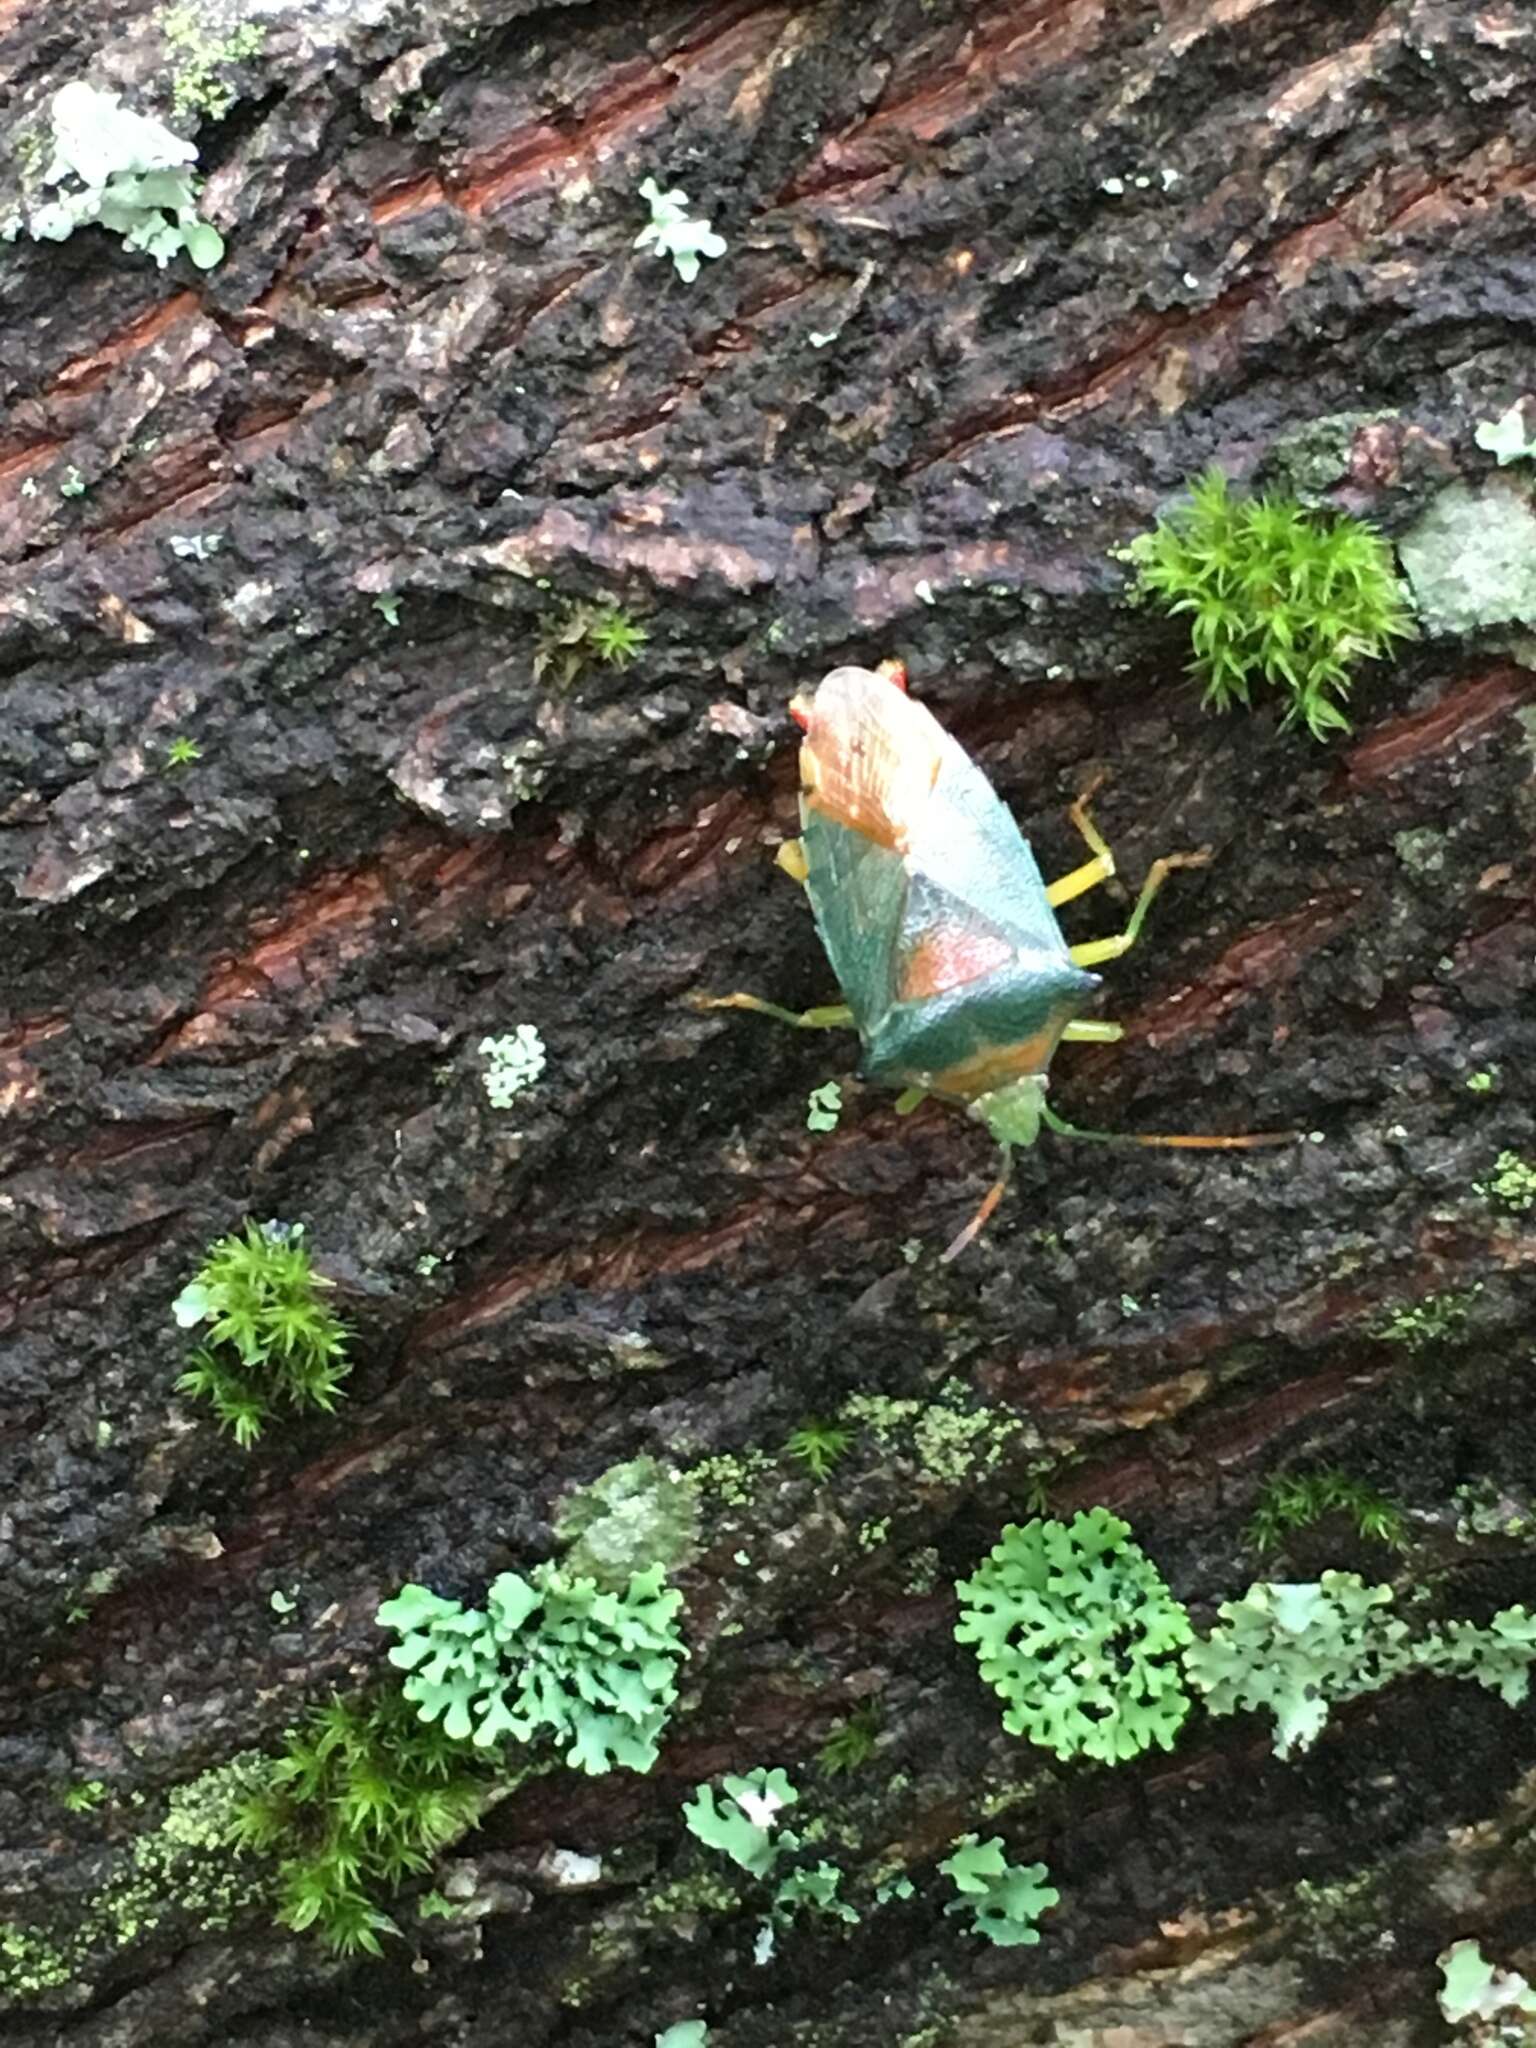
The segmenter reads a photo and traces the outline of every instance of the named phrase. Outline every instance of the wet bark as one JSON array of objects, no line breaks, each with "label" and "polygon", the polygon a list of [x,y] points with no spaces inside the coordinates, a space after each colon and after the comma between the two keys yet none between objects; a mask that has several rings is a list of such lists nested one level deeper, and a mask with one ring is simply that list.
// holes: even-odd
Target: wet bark
[{"label": "wet bark", "polygon": [[[1529,1543],[1467,1523],[1459,1486],[1519,1504],[1536,1454],[1528,1336],[1536,1226],[1478,1193],[1498,1154],[1533,1142],[1532,681],[1509,634],[1432,635],[1358,685],[1354,738],[1331,748],[1201,710],[1174,631],[1125,606],[1119,546],[1202,464],[1298,483],[1401,534],[1448,482],[1491,470],[1472,433],[1527,389],[1536,298],[1536,23],[1514,0],[957,0],[584,7],[462,0],[446,7],[275,8],[229,113],[196,133],[226,262],[159,271],[96,229],[8,252],[0,483],[0,1347],[5,1720],[0,1919],[70,1953],[66,1982],[13,1999],[0,2038],[80,2044],[638,2043],[696,2014],[728,2045],[1404,2043],[1436,2039],[1434,1953],[1463,1934],[1512,1961],[1531,1924],[1531,1716],[1473,1687],[1418,1679],[1339,1711],[1308,1758],[1278,1764],[1257,1719],[1193,1720],[1173,1756],[1069,1768],[1008,1737],[953,1628],[952,1593],[1043,1471],[1052,1513],[1109,1504],[1203,1621],[1257,1576],[1359,1568],[1475,1619],[1536,1593]],[[551,1554],[557,1502],[610,1464],[741,1459],[687,1569],[689,1691],[650,1776],[537,1778],[462,1845],[485,1917],[418,1924],[378,1962],[339,1963],[242,1902],[225,1928],[168,1895],[102,1926],[97,1907],[168,1792],[383,1670],[374,1607],[406,1578],[475,1598],[495,1571]],[[1175,876],[1108,992],[1127,1041],[1059,1061],[1055,1100],[1076,1121],[1125,1129],[1296,1129],[1317,1139],[1276,1156],[1177,1157],[1041,1146],[984,1241],[951,1268],[934,1261],[993,1170],[979,1130],[856,1085],[844,1042],[685,1007],[690,990],[744,986],[796,1005],[831,995],[807,912],[769,858],[795,818],[790,690],[837,662],[892,654],[993,775],[1053,871],[1078,857],[1061,807],[1091,776],[1126,876],[1172,848],[1210,845],[1211,866]],[[359,1337],[346,1403],[241,1453],[171,1390],[187,1348],[167,1308],[213,1238],[251,1216],[301,1221]],[[712,1771],[782,1763],[817,1799],[850,1872],[909,1866],[918,1891],[845,1932],[804,1920],[755,1968],[759,1906],[706,1907],[679,1804]],[[78,75],[167,114],[174,58],[147,6],[0,8],[0,65],[15,133]],[[1039,1949],[986,1951],[945,1918],[932,1864],[968,1828],[1047,1861],[1062,1896]],[[997,1455],[937,1459],[866,1430],[826,1488],[779,1454],[790,1430],[859,1392],[930,1403],[984,1404]],[[1244,1539],[1266,1478],[1342,1465],[1411,1511],[1403,1560],[1324,1523],[1277,1563]],[[650,636],[635,665],[553,688],[533,657],[562,601],[622,602]],[[634,244],[644,176],[683,186],[730,244],[691,287]],[[479,1043],[533,1023],[549,1067],[511,1112],[488,1103]],[[818,1777],[814,1752],[856,1705],[874,1700],[885,1734],[851,1780]],[[807,1090],[845,1080],[837,1131],[806,1131]],[[1123,905],[1092,896],[1064,915],[1074,939],[1112,928]],[[595,1886],[562,1886],[551,1847],[602,1859]],[[104,1805],[66,1813],[60,1789],[99,1779]]]}]

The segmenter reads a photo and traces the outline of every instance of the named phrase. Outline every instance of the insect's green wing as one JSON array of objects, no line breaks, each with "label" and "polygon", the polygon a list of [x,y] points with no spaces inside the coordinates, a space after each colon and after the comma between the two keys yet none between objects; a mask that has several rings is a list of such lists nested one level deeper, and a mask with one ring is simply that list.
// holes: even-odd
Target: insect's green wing
[{"label": "insect's green wing", "polygon": [[1031,952],[1065,954],[1067,948],[1033,853],[1015,819],[978,766],[950,736],[945,733],[941,768],[921,817],[914,821],[909,855],[912,867],[929,877],[950,899]]},{"label": "insect's green wing", "polygon": [[862,1037],[866,1040],[892,1001],[892,967],[906,911],[908,876],[900,855],[803,803],[801,839],[807,866],[807,890],[823,946]]}]

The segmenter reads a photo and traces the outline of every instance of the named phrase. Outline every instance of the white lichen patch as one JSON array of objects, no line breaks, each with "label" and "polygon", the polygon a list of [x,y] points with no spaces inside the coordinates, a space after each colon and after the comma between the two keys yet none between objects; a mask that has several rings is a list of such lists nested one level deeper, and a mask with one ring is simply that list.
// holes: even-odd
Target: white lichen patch
[{"label": "white lichen patch", "polygon": [[488,1063],[482,1078],[485,1091],[493,1109],[509,1108],[514,1099],[538,1080],[546,1067],[546,1050],[539,1031],[532,1024],[521,1024],[513,1032],[497,1038],[488,1036],[480,1041],[478,1050]]},{"label": "white lichen patch", "polygon": [[647,178],[639,185],[639,195],[650,207],[651,219],[635,238],[635,248],[650,248],[658,256],[671,259],[679,277],[686,283],[694,282],[699,273],[701,259],[715,259],[725,253],[727,241],[715,231],[707,219],[688,217],[689,197],[682,190],[661,191],[654,178]]}]

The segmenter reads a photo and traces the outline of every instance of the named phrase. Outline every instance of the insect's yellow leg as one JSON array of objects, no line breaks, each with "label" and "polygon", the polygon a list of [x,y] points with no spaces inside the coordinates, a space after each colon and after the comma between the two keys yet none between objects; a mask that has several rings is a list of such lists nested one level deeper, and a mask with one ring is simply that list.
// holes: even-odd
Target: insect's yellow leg
[{"label": "insect's yellow leg", "polygon": [[1075,1019],[1068,1022],[1062,1033],[1062,1041],[1101,1043],[1115,1042],[1123,1038],[1124,1028],[1120,1023],[1107,1020],[1085,1019]]},{"label": "insect's yellow leg", "polygon": [[920,1086],[912,1086],[903,1091],[897,1098],[894,1107],[896,1115],[904,1116],[913,1112],[927,1098],[927,1091]]},{"label": "insect's yellow leg", "polygon": [[851,1010],[844,1004],[822,1006],[797,1013],[747,993],[736,992],[718,997],[698,995],[687,998],[694,1009],[738,1008],[760,1012],[797,1028],[814,1029],[853,1028],[854,1021]]},{"label": "insect's yellow leg", "polygon": [[1047,900],[1054,906],[1070,901],[1113,877],[1116,871],[1113,853],[1095,825],[1086,806],[1103,779],[1102,775],[1094,779],[1068,810],[1069,819],[1091,850],[1094,857],[1047,886]]},{"label": "insect's yellow leg", "polygon": [[1054,907],[1070,901],[1113,877],[1115,871],[1112,856],[1102,856],[1083,864],[1047,885],[1046,894],[1048,902]]},{"label": "insect's yellow leg", "polygon": [[1125,929],[1119,935],[1074,946],[1069,949],[1073,962],[1080,967],[1089,968],[1121,956],[1135,944],[1151,903],[1169,873],[1176,868],[1198,867],[1207,864],[1211,857],[1211,850],[1206,848],[1195,852],[1162,857],[1152,863]]},{"label": "insect's yellow leg", "polygon": [[775,864],[795,882],[804,885],[808,877],[808,865],[802,841],[796,838],[782,842],[775,855]]}]

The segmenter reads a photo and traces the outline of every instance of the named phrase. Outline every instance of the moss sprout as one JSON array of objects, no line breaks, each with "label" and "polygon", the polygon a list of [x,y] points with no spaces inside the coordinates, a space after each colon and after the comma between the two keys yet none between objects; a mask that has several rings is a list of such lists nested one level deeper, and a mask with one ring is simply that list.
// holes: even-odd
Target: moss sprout
[{"label": "moss sprout", "polygon": [[1187,500],[1124,551],[1138,572],[1132,597],[1189,620],[1193,671],[1204,684],[1204,702],[1219,712],[1250,703],[1253,685],[1262,680],[1288,695],[1284,726],[1304,725],[1316,740],[1350,729],[1342,708],[1358,663],[1380,657],[1414,630],[1387,543],[1373,528],[1349,516],[1311,514],[1295,499],[1269,495],[1234,500],[1224,474],[1212,469],[1190,487]]},{"label": "moss sprout", "polygon": [[1362,1537],[1401,1550],[1405,1542],[1404,1517],[1400,1509],[1369,1486],[1336,1468],[1303,1475],[1279,1475],[1267,1481],[1249,1524],[1248,1541],[1261,1552],[1277,1548],[1291,1532],[1301,1530],[1334,1513],[1348,1517]]},{"label": "moss sprout", "polygon": [[825,1481],[847,1453],[853,1439],[853,1431],[819,1417],[807,1417],[785,1442],[785,1453],[799,1462],[811,1478],[819,1483]]},{"label": "moss sprout", "polygon": [[281,1407],[332,1411],[350,1367],[346,1357],[347,1331],[321,1298],[334,1283],[314,1272],[299,1226],[249,1222],[244,1232],[219,1239],[209,1250],[200,1269],[172,1304],[175,1320],[184,1330],[207,1324],[207,1336],[176,1383],[178,1391],[208,1402],[241,1448],[250,1448]]},{"label": "moss sprout", "polygon": [[532,669],[535,682],[549,675],[558,689],[572,688],[590,667],[603,666],[622,671],[630,666],[650,636],[617,604],[573,600],[564,602],[543,624],[536,643]]},{"label": "moss sprout", "polygon": [[817,1755],[818,1768],[827,1775],[834,1776],[854,1771],[872,1757],[883,1724],[879,1709],[871,1705],[855,1710],[828,1738]]}]

